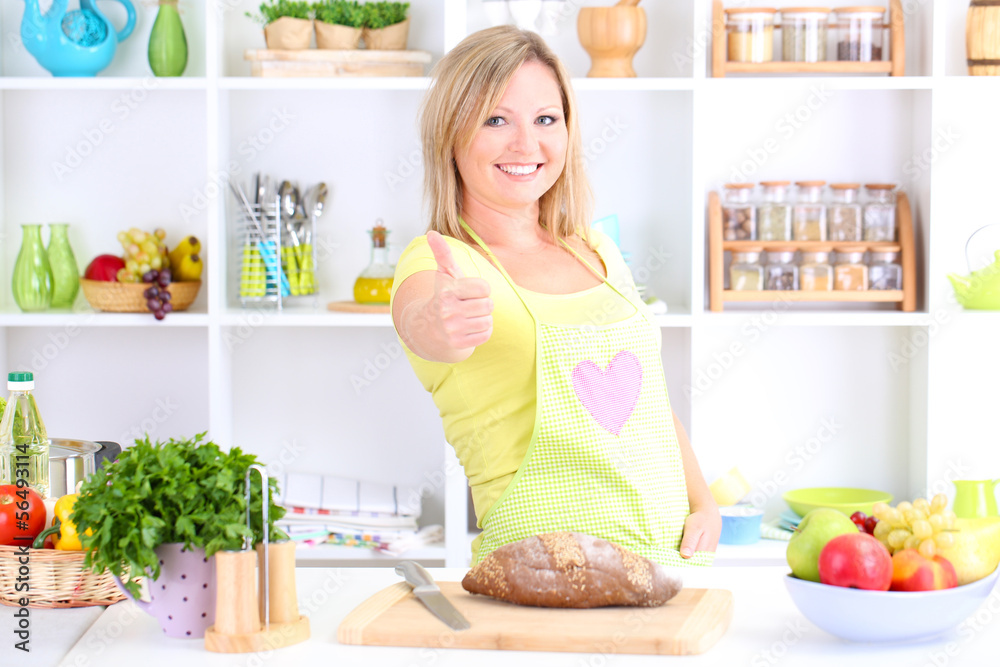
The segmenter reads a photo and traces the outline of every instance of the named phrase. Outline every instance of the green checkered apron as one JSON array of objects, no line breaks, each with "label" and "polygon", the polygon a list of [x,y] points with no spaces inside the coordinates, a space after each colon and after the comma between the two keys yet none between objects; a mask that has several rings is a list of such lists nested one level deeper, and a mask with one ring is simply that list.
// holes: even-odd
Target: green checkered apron
[{"label": "green checkered apron", "polygon": [[[610,287],[636,309],[625,321],[603,326],[550,325],[539,320],[501,264],[476,234],[463,222],[468,232],[498,268],[533,318],[536,329],[536,418],[530,446],[510,485],[482,519],[482,532],[474,564],[500,546],[535,535],[557,531],[576,531],[609,540],[657,563],[668,565],[711,565],[714,553],[698,552],[690,559],[681,559],[679,551],[684,521],[689,511],[683,464],[668,400],[658,342],[659,327],[646,317],[646,311],[605,280]],[[585,266],[591,266],[566,244]]]}]

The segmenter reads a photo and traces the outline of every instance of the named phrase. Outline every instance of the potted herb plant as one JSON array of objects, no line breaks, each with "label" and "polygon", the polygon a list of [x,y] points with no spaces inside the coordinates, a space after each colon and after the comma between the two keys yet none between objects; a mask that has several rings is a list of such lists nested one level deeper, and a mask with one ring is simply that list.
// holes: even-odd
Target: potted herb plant
[{"label": "potted herb plant", "polygon": [[363,38],[366,47],[370,49],[387,50],[402,50],[406,49],[408,35],[409,21],[407,14],[409,2],[378,1],[365,3],[365,23]]},{"label": "potted herb plant", "polygon": [[355,49],[359,46],[365,22],[366,14],[363,6],[355,0],[326,0],[314,4],[316,44],[319,49]]},{"label": "potted herb plant", "polygon": [[[70,517],[87,552],[84,565],[96,571],[110,570],[125,593],[158,619],[168,637],[200,637],[214,621],[215,573],[213,555],[220,550],[240,550],[248,536],[255,542],[262,541],[260,477],[253,477],[250,512],[252,533],[247,527],[244,482],[247,469],[258,460],[235,447],[225,452],[212,441],[203,442],[204,432],[191,439],[151,443],[148,437],[138,441],[84,482]],[[285,514],[273,501],[277,491],[276,479],[270,478],[269,540],[288,539],[272,522]],[[136,578],[146,575],[149,580],[149,602],[139,600],[140,588]]]},{"label": "potted herb plant", "polygon": [[309,48],[313,29],[310,3],[306,0],[267,0],[259,5],[260,15],[256,16],[247,11],[246,16],[264,25],[265,38],[268,49],[297,50]]}]

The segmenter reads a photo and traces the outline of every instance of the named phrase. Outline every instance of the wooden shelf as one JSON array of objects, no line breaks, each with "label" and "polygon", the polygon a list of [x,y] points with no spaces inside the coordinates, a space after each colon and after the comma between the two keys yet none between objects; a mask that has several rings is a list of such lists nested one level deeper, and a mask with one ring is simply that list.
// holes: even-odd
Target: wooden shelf
[{"label": "wooden shelf", "polygon": [[[709,261],[709,307],[711,312],[722,312],[724,302],[862,302],[899,303],[902,312],[916,311],[916,272],[912,214],[907,195],[900,191],[897,196],[897,225],[899,242],[855,242],[803,241],[724,241],[721,201],[717,192],[711,192],[708,199]],[[842,245],[863,246],[868,250],[899,247],[903,281],[903,290],[827,291],[778,290],[766,291],[740,291],[724,289],[724,253],[749,247],[762,247],[766,250],[780,248],[801,251],[831,251]]]},{"label": "wooden shelf", "polygon": [[758,291],[751,291],[723,290],[723,300],[729,302],[791,301],[796,302],[902,302],[904,298],[903,290],[827,291],[782,290]]},{"label": "wooden shelf", "polygon": [[[905,42],[904,15],[900,0],[889,0],[889,60],[870,62],[840,61],[805,62],[777,61],[758,63],[728,61],[727,50],[726,21],[722,0],[713,0],[712,11],[712,34],[711,65],[713,77],[725,77],[727,73],[784,74],[887,74],[894,76],[905,76]],[[775,29],[780,30],[781,26],[776,24]]]}]

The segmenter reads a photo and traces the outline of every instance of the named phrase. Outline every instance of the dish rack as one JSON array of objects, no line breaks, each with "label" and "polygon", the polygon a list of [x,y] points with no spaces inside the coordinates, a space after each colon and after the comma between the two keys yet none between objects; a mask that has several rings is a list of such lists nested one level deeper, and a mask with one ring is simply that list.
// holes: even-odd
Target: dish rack
[{"label": "dish rack", "polygon": [[317,294],[315,273],[316,253],[312,242],[315,230],[315,219],[310,217],[302,221],[297,234],[290,233],[289,226],[294,222],[283,218],[276,202],[250,205],[253,215],[241,205],[236,210],[235,234],[239,247],[239,299],[242,306],[273,304],[279,311],[289,297],[311,296],[315,307]]}]

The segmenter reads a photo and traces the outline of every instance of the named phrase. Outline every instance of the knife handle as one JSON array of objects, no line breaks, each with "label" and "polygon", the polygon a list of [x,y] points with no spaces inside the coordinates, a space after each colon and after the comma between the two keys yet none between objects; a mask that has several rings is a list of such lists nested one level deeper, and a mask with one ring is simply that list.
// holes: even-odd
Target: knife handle
[{"label": "knife handle", "polygon": [[422,587],[426,590],[439,590],[433,579],[423,566],[414,561],[402,561],[395,568],[396,574],[404,577],[407,582],[415,589]]}]

